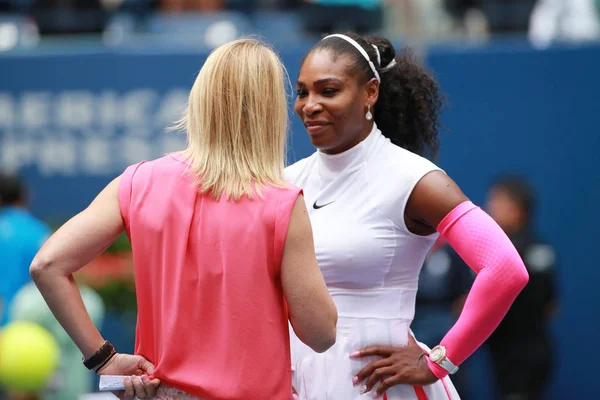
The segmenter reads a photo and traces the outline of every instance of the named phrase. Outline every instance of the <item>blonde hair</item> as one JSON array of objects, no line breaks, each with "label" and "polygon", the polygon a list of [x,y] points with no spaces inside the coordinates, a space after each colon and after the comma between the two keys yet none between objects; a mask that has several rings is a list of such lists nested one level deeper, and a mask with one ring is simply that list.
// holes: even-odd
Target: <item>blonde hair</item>
[{"label": "blonde hair", "polygon": [[288,126],[288,109],[285,80],[289,83],[289,78],[281,60],[268,46],[255,39],[245,38],[228,43],[214,50],[209,56],[200,71],[190,92],[187,111],[177,126],[187,132],[187,147],[184,153],[190,164],[190,171],[196,175],[200,192],[210,192],[216,200],[225,194],[227,198],[237,200],[245,195],[251,198],[255,195],[261,196],[261,188],[267,185],[285,186],[284,174],[286,142]]}]

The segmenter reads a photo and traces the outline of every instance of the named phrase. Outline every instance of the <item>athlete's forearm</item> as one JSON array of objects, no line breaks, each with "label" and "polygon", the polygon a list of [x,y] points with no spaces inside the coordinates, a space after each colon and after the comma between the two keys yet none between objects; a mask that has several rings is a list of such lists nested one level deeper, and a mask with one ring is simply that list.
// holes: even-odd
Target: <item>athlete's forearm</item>
[{"label": "athlete's forearm", "polygon": [[[440,344],[446,347],[446,355],[453,364],[459,365],[477,349],[491,334],[497,327],[518,295],[528,282],[528,274],[521,258],[508,237],[490,216],[468,201],[459,205],[442,220],[437,228],[440,233],[477,275],[458,321],[446,335]],[[428,364],[438,378],[443,378],[448,372],[428,359]]]},{"label": "athlete's forearm", "polygon": [[102,345],[104,340],[89,315],[86,309],[77,285],[72,275],[67,276],[60,274],[54,273],[54,271],[37,268],[39,269],[32,269],[32,276],[37,287],[57,320],[78,347],[83,355],[86,359],[93,355]]},{"label": "athlete's forearm", "polygon": [[118,178],[108,185],[85,210],[73,217],[51,236],[35,257],[30,268],[31,275],[35,283],[55,317],[78,347],[86,358],[94,354],[103,344],[103,340],[88,314],[73,275],[78,270],[82,268],[103,252],[123,231],[124,227],[117,198]]}]

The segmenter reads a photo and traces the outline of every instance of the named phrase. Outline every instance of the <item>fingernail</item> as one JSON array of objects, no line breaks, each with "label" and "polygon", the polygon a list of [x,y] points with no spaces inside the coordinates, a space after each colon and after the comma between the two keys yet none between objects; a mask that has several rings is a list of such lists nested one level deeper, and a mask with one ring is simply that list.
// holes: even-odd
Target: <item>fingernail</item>
[{"label": "fingernail", "polygon": [[356,376],[352,378],[353,385],[354,385],[358,384],[359,380],[357,376]]},{"label": "fingernail", "polygon": [[299,400],[299,396],[297,394],[293,394],[293,399],[295,400]]},{"label": "fingernail", "polygon": [[365,384],[364,386],[362,386],[361,390],[361,394],[363,394],[367,392],[367,388]]},{"label": "fingernail", "polygon": [[375,399],[379,398],[379,394],[376,392],[374,392],[372,396],[373,399]]},{"label": "fingernail", "polygon": [[351,358],[358,357],[360,355],[360,351],[355,351],[349,354],[350,359]]}]

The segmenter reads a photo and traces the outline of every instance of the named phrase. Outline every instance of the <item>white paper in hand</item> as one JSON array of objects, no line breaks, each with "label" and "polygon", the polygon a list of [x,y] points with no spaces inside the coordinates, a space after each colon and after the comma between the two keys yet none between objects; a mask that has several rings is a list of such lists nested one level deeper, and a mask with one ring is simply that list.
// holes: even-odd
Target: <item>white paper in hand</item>
[{"label": "white paper in hand", "polygon": [[125,390],[124,384],[124,380],[128,376],[110,375],[101,375],[99,383],[99,391],[114,391]]}]

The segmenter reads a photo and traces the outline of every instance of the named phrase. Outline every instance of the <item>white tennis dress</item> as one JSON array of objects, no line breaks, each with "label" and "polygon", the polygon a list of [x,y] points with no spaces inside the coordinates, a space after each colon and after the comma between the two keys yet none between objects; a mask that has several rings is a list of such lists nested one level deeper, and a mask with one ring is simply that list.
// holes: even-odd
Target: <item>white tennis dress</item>
[{"label": "white tennis dress", "polygon": [[[432,162],[393,144],[375,127],[363,142],[344,153],[331,155],[318,152],[286,168],[286,178],[303,189],[314,233],[316,254],[328,287],[338,310],[337,343],[323,354],[315,353],[291,333],[293,384],[302,400],[355,400],[372,398],[373,391],[361,395],[361,385],[353,386],[352,379],[362,368],[375,358],[354,360],[349,358],[350,353],[372,345],[405,346],[411,333],[409,328],[414,315],[419,272],[429,250],[438,234],[425,237],[409,233],[404,221],[404,209],[411,192],[419,180],[430,171],[439,170]],[[449,378],[421,388],[400,384],[390,389],[383,398],[391,400],[453,400],[460,399]]]}]

